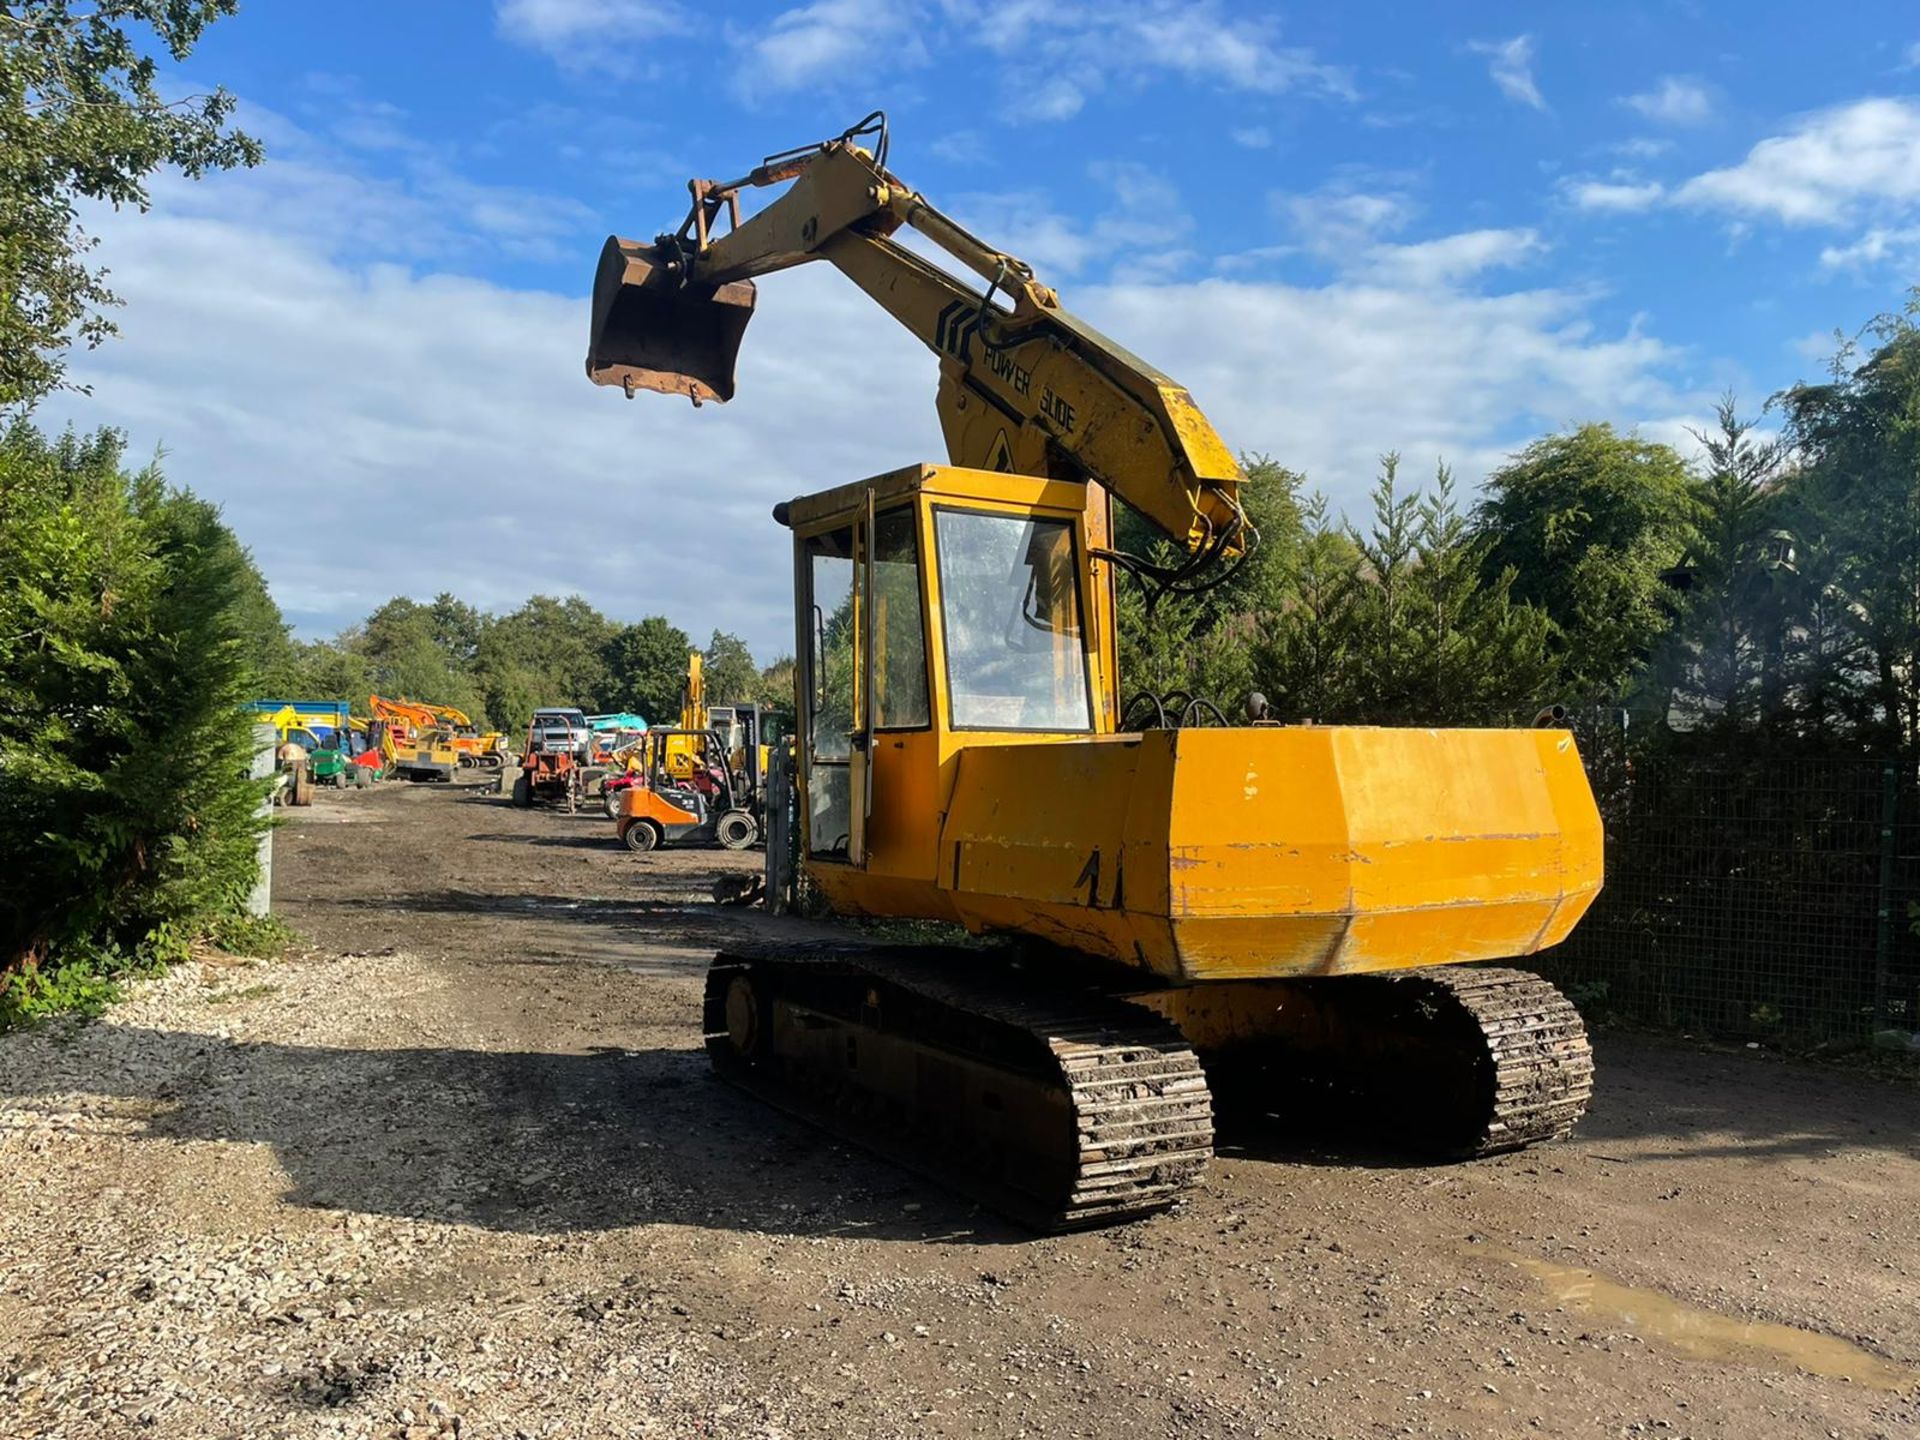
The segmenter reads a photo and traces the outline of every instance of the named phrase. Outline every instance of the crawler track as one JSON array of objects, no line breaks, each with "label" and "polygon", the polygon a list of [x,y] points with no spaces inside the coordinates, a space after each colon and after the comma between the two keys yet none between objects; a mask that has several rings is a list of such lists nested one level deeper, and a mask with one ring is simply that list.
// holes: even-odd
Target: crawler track
[{"label": "crawler track", "polygon": [[1454,1153],[1469,1156],[1493,1154],[1567,1136],[1587,1109],[1593,1089],[1593,1060],[1583,1021],[1570,1002],[1551,984],[1528,972],[1501,968],[1431,968],[1388,979],[1383,983],[1427,986],[1435,997],[1445,996],[1476,1024],[1483,1048],[1476,1062],[1477,1134],[1456,1144]]},{"label": "crawler track", "polygon": [[983,1202],[1033,1228],[1051,1231],[1128,1219],[1167,1207],[1197,1178],[1211,1153],[1213,1130],[1208,1085],[1195,1055],[1172,1025],[1142,1009],[1097,992],[1053,988],[973,952],[834,945],[719,954],[708,972],[705,996],[706,1041],[718,1074],[775,1104]]},{"label": "crawler track", "polygon": [[1200,1050],[1221,1109],[1254,1114],[1306,1115],[1352,1137],[1382,1140],[1444,1158],[1474,1158],[1565,1137],[1586,1111],[1593,1089],[1593,1063],[1583,1022],[1571,1003],[1552,985],[1529,972],[1503,968],[1430,967],[1375,975],[1226,983],[1241,1022],[1227,1044]]}]

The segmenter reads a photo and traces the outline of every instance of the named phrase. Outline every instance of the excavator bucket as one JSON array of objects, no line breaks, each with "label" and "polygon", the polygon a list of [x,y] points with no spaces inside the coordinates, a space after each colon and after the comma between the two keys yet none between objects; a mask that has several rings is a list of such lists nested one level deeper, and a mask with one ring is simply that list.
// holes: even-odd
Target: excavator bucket
[{"label": "excavator bucket", "polygon": [[660,248],[610,236],[604,246],[595,279],[587,374],[596,384],[621,386],[630,396],[636,389],[691,396],[696,403],[708,399],[725,402],[734,396],[736,355],[756,301],[755,285],[749,280],[714,286],[682,286]]}]

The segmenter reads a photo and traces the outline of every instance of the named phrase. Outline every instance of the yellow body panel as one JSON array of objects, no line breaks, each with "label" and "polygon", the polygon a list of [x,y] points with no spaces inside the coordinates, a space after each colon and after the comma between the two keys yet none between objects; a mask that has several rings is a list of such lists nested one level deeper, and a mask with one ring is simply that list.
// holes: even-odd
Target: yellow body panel
[{"label": "yellow body panel", "polygon": [[1183,982],[1363,972],[1529,955],[1563,939],[1601,887],[1601,823],[1572,737],[1566,730],[1321,727],[1184,728],[1115,735],[1100,658],[1100,619],[1085,634],[1092,731],[1054,734],[953,727],[945,654],[934,510],[953,507],[1073,522],[1083,595],[1094,594],[1080,496],[1067,485],[1018,476],[927,465],[795,503],[788,513],[799,537],[861,525],[869,490],[881,515],[906,502],[917,506],[931,723],[915,729],[880,729],[848,760],[858,778],[871,771],[871,811],[855,778],[852,858],[812,856],[808,871],[836,911],[956,920],[976,931],[1018,932]]},{"label": "yellow body panel", "polygon": [[[812,871],[838,905],[858,911],[955,919],[978,931],[1019,931],[1184,981],[1346,973],[1529,955],[1563,937],[1600,889],[1600,823],[1571,735],[1551,730],[1404,730],[1363,727],[1156,730],[1142,735],[957,746],[939,807],[913,808],[934,825],[874,827],[868,871],[817,862]],[[899,789],[878,769],[877,797]]]}]

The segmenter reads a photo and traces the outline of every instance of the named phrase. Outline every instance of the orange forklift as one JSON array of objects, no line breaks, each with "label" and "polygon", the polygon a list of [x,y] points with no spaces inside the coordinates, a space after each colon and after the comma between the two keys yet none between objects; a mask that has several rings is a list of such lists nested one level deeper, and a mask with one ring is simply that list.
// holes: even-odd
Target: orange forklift
[{"label": "orange forklift", "polygon": [[615,795],[613,811],[618,838],[629,850],[644,852],[669,844],[693,846],[715,844],[734,850],[746,850],[760,839],[760,779],[752,746],[742,773],[730,769],[732,754],[719,732],[655,728],[641,740],[642,763],[630,771],[632,781]]}]

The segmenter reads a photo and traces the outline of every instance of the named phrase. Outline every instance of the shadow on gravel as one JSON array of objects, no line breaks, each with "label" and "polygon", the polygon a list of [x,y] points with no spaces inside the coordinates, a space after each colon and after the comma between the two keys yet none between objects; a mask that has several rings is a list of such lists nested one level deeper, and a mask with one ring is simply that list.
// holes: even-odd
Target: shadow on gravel
[{"label": "shadow on gravel", "polygon": [[452,1049],[353,1049],[236,1043],[199,1033],[98,1026],[64,1049],[15,1096],[82,1092],[155,1102],[157,1112],[137,1134],[147,1140],[266,1144],[291,1181],[287,1203],[324,1210],[364,1212],[546,1236],[659,1222],[747,1233],[855,1236],[1001,1245],[1031,1236],[883,1161],[837,1142],[714,1080],[702,1050],[610,1050],[586,1054],[514,1053]]},{"label": "shadow on gravel", "polygon": [[[628,958],[636,971],[653,970],[649,960],[659,946],[719,947],[753,924],[743,910],[715,905],[709,897],[713,877],[689,873],[684,893],[665,897],[656,894],[626,899],[578,898],[538,894],[490,894],[448,889],[389,897],[340,895],[307,900],[309,907],[383,914],[399,907],[411,915],[459,915],[484,917],[491,921],[522,921],[537,925],[567,925],[605,932],[611,956]],[[528,947],[520,959],[538,959],[537,947]],[[694,973],[704,972],[704,958]]]},{"label": "shadow on gravel", "polygon": [[1879,1149],[1920,1159],[1920,1087],[1834,1067],[1757,1053],[1724,1053],[1666,1037],[1604,1032],[1595,1036],[1596,1094],[1593,1110],[1576,1132],[1576,1140],[1600,1159],[1819,1158],[1842,1148]]},{"label": "shadow on gravel", "polygon": [[[1612,1163],[1727,1158],[1751,1161],[1824,1158],[1839,1149],[1878,1150],[1920,1159],[1920,1093],[1912,1086],[1777,1057],[1710,1051],[1662,1037],[1600,1033],[1593,1037],[1598,1077],[1592,1106],[1570,1141],[1571,1152]],[[1221,1107],[1216,1090],[1216,1153],[1270,1163],[1360,1169],[1443,1169],[1486,1162],[1441,1160],[1383,1138],[1393,1118],[1343,1106],[1338,1098],[1303,1090],[1295,1096],[1270,1096],[1273,1113]],[[1553,1143],[1524,1153],[1524,1163],[1557,1164],[1570,1148]]]},{"label": "shadow on gravel", "polygon": [[556,835],[513,833],[481,833],[465,838],[463,843],[491,843],[604,850],[620,852],[626,849],[613,832],[611,826],[602,820],[602,828],[590,834],[566,834]]}]

